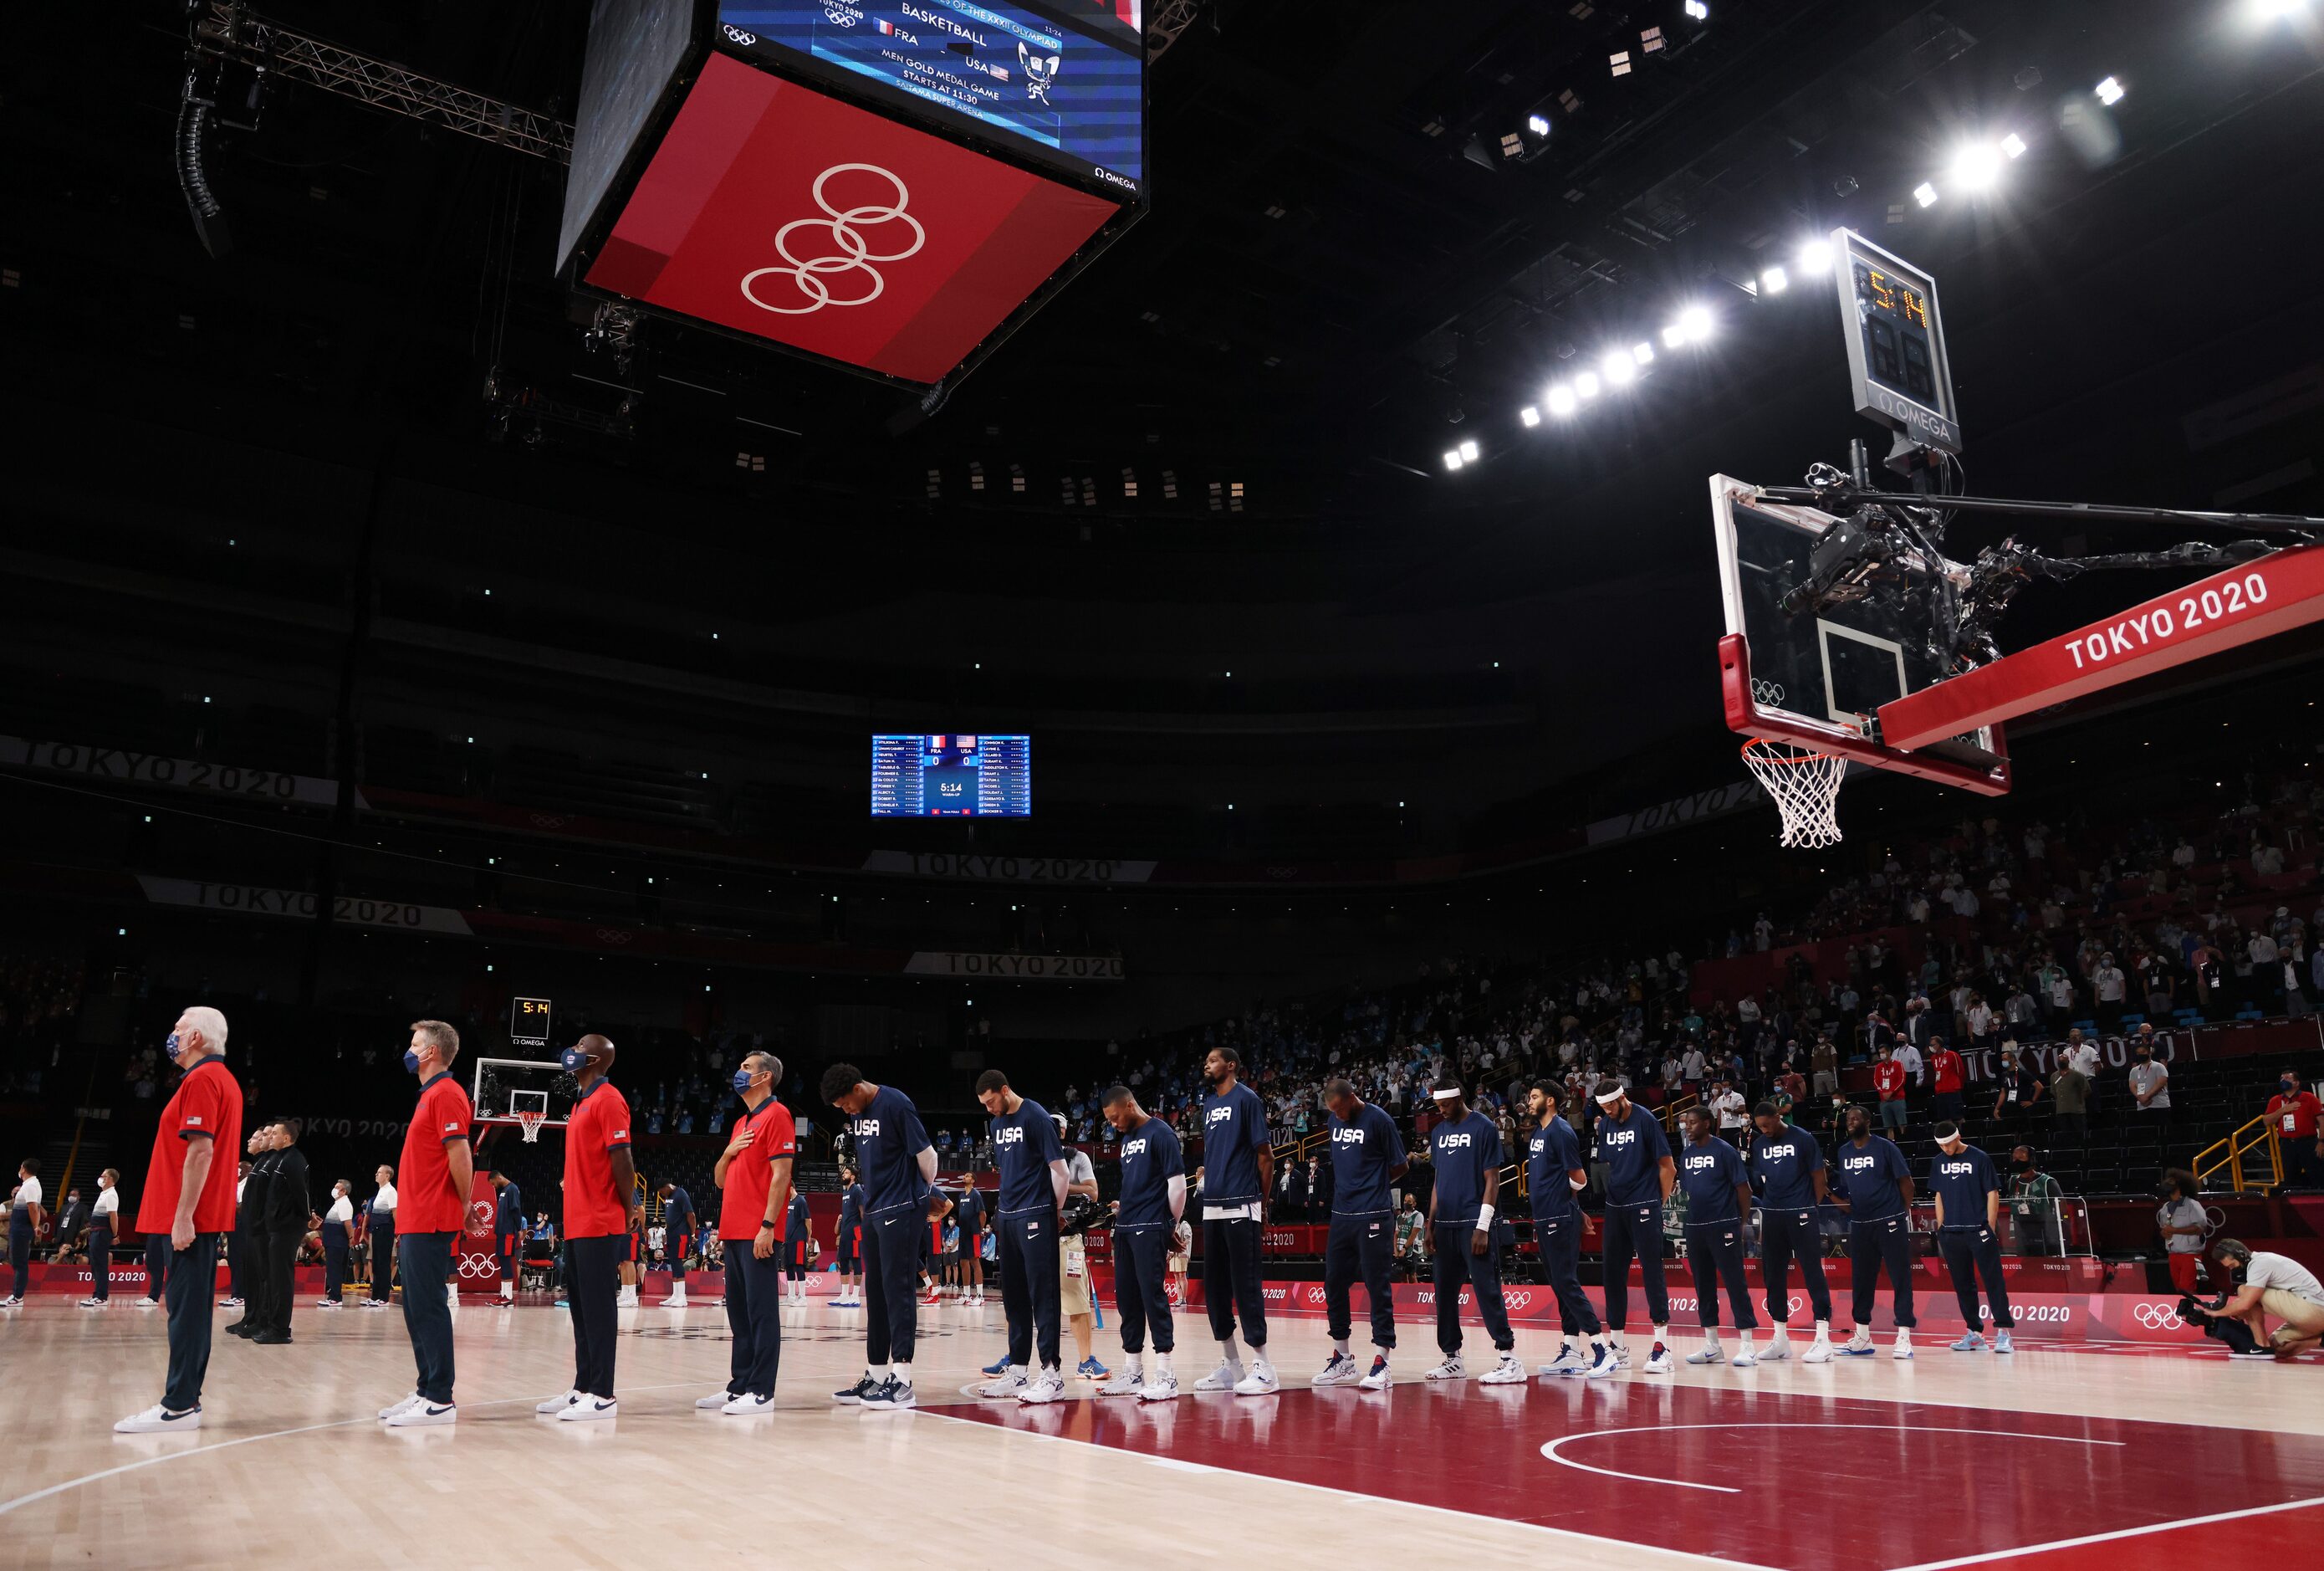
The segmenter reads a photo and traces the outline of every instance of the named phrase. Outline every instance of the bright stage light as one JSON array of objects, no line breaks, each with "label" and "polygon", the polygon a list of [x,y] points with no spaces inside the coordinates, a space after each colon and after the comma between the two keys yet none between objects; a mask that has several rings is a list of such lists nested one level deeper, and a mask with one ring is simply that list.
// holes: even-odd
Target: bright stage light
[{"label": "bright stage light", "polygon": [[1529,131],[1536,137],[1545,137],[1550,134],[1551,127],[1549,121],[1543,116],[1536,114],[1529,116],[1526,125]]},{"label": "bright stage light", "polygon": [[1577,374],[1573,381],[1573,388],[1578,398],[1585,401],[1596,396],[1600,390],[1600,382],[1597,374],[1590,371],[1583,371]]},{"label": "bright stage light", "polygon": [[1601,361],[1600,367],[1604,382],[1610,387],[1625,386],[1636,377],[1637,365],[1627,351],[1618,351],[1605,356]]},{"label": "bright stage light", "polygon": [[1526,406],[1520,410],[1519,416],[1522,425],[1527,428],[1538,427],[1540,421],[1540,411],[1536,406]]},{"label": "bright stage light", "polygon": [[1821,274],[1829,272],[1832,264],[1832,254],[1829,240],[1815,239],[1803,243],[1795,254],[1795,264],[1804,274]]},{"label": "bright stage light", "polygon": [[1480,450],[1478,443],[1472,439],[1461,442],[1458,449],[1464,461],[1473,463],[1479,459]]},{"label": "bright stage light", "polygon": [[1637,365],[1642,366],[1648,365],[1655,359],[1655,352],[1650,343],[1642,341],[1634,347],[1630,352],[1632,359]]},{"label": "bright stage light", "polygon": [[1563,417],[1572,415],[1577,408],[1578,399],[1572,388],[1563,383],[1549,387],[1545,399],[1546,407],[1553,416]]},{"label": "bright stage light", "polygon": [[1661,331],[1661,340],[1665,348],[1676,348],[1686,341],[1685,328],[1681,324],[1674,323],[1665,326]]},{"label": "bright stage light", "polygon": [[2003,139],[2000,144],[2002,152],[2013,161],[2022,156],[2027,150],[2027,144],[2015,133],[2011,133]]},{"label": "bright stage light", "polygon": [[1952,181],[1965,189],[1978,190],[1988,189],[1998,180],[2005,159],[1999,150],[1990,144],[1976,143],[1963,148],[1955,154],[1950,171]]},{"label": "bright stage light", "polygon": [[2102,104],[2110,106],[2119,102],[2126,95],[2126,90],[2116,78],[2110,75],[2097,84],[2094,92]]},{"label": "bright stage light", "polygon": [[1706,340],[1712,332],[1712,319],[1708,308],[1698,305],[1687,308],[1679,315],[1678,323],[1687,342],[1700,343]]},{"label": "bright stage light", "polygon": [[1463,467],[1462,454],[1457,449],[1448,449],[1443,455],[1443,462],[1447,471],[1457,471]]},{"label": "bright stage light", "polygon": [[1934,205],[1939,199],[1939,192],[1932,183],[1924,180],[1914,189],[1913,196],[1921,207],[1925,208]]},{"label": "bright stage light", "polygon": [[1770,296],[1780,294],[1787,289],[1789,281],[1785,271],[1780,264],[1770,266],[1759,274],[1759,283],[1763,292]]}]

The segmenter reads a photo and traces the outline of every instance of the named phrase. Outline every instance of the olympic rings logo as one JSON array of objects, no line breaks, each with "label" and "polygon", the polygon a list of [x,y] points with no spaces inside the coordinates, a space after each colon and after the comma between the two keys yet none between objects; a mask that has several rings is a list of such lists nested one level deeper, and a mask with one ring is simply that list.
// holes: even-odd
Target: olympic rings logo
[{"label": "olympic rings logo", "polygon": [[1526,1291],[1505,1293],[1505,1308],[1511,1310],[1522,1311],[1529,1308],[1531,1301],[1531,1293]]},{"label": "olympic rings logo", "polygon": [[493,1202],[477,1201],[471,1204],[464,1234],[472,1237],[485,1237],[493,1235],[497,1217],[497,1207]]},{"label": "olympic rings logo", "polygon": [[1784,689],[1779,683],[1754,677],[1751,686],[1754,702],[1760,706],[1771,707],[1782,706],[1784,697]]},{"label": "olympic rings logo", "polygon": [[2209,1237],[2224,1225],[2225,1218],[2223,1210],[2217,1206],[2206,1207],[2205,1217],[2205,1237]]},{"label": "olympic rings logo", "polygon": [[492,1256],[463,1254],[458,1257],[456,1264],[457,1274],[463,1278],[484,1279],[498,1277],[498,1261]]},{"label": "olympic rings logo", "polygon": [[2159,1330],[2181,1328],[2184,1324],[2172,1303],[2141,1302],[2134,1312],[2139,1324],[2150,1329]]},{"label": "olympic rings logo", "polygon": [[[812,188],[813,199],[827,217],[792,219],[777,232],[776,249],[788,265],[762,267],[743,275],[740,290],[754,307],[777,314],[810,314],[829,306],[861,306],[878,299],[884,291],[885,278],[872,263],[899,261],[918,254],[925,245],[927,232],[906,210],[909,190],[893,172],[874,164],[851,162],[831,166],[816,177]],[[853,171],[879,177],[894,188],[893,201],[837,208],[825,196],[825,186],[835,176]],[[805,304],[792,305],[767,302],[753,291],[757,280],[771,275],[788,276]],[[858,230],[900,224],[910,230],[910,243],[900,250],[875,251]],[[826,229],[833,254],[801,258],[789,249],[792,234],[805,228]],[[870,282],[854,298],[836,298],[824,276],[855,273],[865,274]]]}]

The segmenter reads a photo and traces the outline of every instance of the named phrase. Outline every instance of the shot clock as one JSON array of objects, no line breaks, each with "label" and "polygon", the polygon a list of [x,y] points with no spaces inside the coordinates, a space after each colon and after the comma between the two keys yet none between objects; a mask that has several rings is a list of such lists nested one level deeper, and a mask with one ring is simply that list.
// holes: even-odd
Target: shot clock
[{"label": "shot clock", "polygon": [[545,1047],[549,1042],[552,1014],[551,1001],[546,998],[518,997],[512,1000],[509,1039],[512,1045]]},{"label": "shot clock", "polygon": [[1832,232],[1831,247],[1857,411],[1902,433],[1906,441],[1955,454],[1961,450],[1960,434],[1933,278],[1844,227]]}]

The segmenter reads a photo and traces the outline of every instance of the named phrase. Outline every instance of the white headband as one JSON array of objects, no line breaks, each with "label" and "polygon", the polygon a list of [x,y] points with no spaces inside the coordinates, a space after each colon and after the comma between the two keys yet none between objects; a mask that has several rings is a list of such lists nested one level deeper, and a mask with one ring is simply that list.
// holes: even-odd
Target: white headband
[{"label": "white headband", "polygon": [[1433,1099],[1440,1101],[1459,1100],[1464,1094],[1458,1088],[1434,1090],[1432,1094]]},{"label": "white headband", "polygon": [[1609,1105],[1612,1102],[1624,1096],[1626,1093],[1624,1088],[1618,1086],[1613,1089],[1598,1093],[1595,1099],[1601,1105]]}]

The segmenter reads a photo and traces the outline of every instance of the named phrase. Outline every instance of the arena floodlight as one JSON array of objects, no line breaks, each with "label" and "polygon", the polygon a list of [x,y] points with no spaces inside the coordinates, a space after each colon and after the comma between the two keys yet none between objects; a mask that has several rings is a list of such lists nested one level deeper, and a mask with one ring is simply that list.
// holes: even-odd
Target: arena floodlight
[{"label": "arena floodlight", "polygon": [[1460,451],[1456,448],[1446,450],[1443,456],[1443,463],[1447,472],[1457,471],[1462,467],[1464,460]]},{"label": "arena floodlight", "polygon": [[1565,417],[1574,413],[1578,405],[1578,399],[1573,388],[1564,384],[1553,384],[1547,391],[1545,402],[1552,416]]},{"label": "arena floodlight", "polygon": [[1539,114],[1529,115],[1526,127],[1536,137],[1545,138],[1551,134],[1551,125],[1546,117]]},{"label": "arena floodlight", "polygon": [[1711,336],[1712,329],[1712,316],[1706,307],[1696,305],[1689,307],[1681,312],[1678,322],[1684,334],[1684,341],[1697,343],[1704,341]]},{"label": "arena floodlight", "polygon": [[1832,265],[1832,252],[1829,240],[1819,238],[1807,241],[1799,247],[1795,254],[1795,264],[1803,274],[1821,275],[1829,273]]},{"label": "arena floodlight", "polygon": [[1709,13],[1705,0],[1684,0],[1683,13],[1689,17],[1699,22],[1707,20]]},{"label": "arena floodlight", "polygon": [[1684,327],[1677,322],[1665,326],[1661,332],[1661,339],[1665,348],[1676,348],[1685,343],[1687,335]]},{"label": "arena floodlight", "polygon": [[1537,427],[1540,423],[1540,411],[1535,406],[1528,405],[1520,410],[1519,414],[1521,424],[1527,428]]},{"label": "arena floodlight", "polygon": [[1595,372],[1584,371],[1578,374],[1573,381],[1573,390],[1579,399],[1585,401],[1596,396],[1600,391],[1600,380]]},{"label": "arena floodlight", "polygon": [[1930,182],[1925,180],[1914,188],[1912,194],[1921,208],[1926,208],[1935,204],[1939,198],[1938,189]]},{"label": "arena floodlight", "polygon": [[1758,281],[1762,293],[1771,296],[1783,293],[1788,287],[1788,274],[1782,265],[1775,264],[1762,271]]},{"label": "arena floodlight", "polygon": [[2094,89],[2095,94],[2102,104],[2110,106],[2119,102],[2126,95],[2126,90],[2116,77],[2110,75],[2098,82]]},{"label": "arena floodlight", "polygon": [[1471,463],[1476,462],[1480,457],[1479,444],[1473,439],[1464,439],[1459,446],[1459,450],[1464,461]]},{"label": "arena floodlight", "polygon": [[2000,144],[2001,151],[2012,161],[2021,157],[2027,150],[2027,145],[2021,137],[2015,133],[2011,133],[2004,137]]},{"label": "arena floodlight", "polygon": [[1998,181],[2005,162],[2001,150],[1991,144],[1980,143],[1968,145],[1959,151],[1952,161],[1950,174],[1953,183],[1970,190],[1987,190]]},{"label": "arena floodlight", "polygon": [[1607,355],[1600,360],[1600,373],[1603,383],[1609,388],[1628,385],[1635,379],[1637,373],[1636,364],[1627,350],[1617,350]]},{"label": "arena floodlight", "polygon": [[1655,358],[1655,352],[1650,343],[1642,341],[1632,347],[1630,352],[1633,361],[1641,367],[1652,363]]}]

